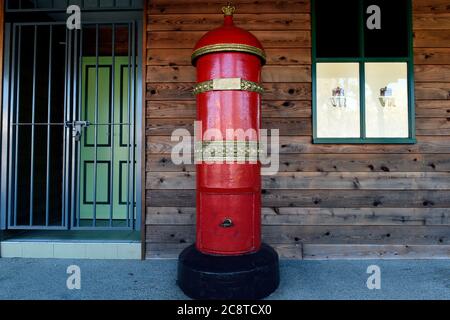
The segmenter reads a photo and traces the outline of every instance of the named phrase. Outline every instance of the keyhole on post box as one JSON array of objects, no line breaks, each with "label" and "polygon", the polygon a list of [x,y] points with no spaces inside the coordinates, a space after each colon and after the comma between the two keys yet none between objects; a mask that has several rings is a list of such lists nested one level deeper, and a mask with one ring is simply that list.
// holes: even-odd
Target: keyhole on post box
[{"label": "keyhole on post box", "polygon": [[220,225],[221,227],[226,228],[230,228],[234,226],[233,222],[230,218],[226,218]]}]

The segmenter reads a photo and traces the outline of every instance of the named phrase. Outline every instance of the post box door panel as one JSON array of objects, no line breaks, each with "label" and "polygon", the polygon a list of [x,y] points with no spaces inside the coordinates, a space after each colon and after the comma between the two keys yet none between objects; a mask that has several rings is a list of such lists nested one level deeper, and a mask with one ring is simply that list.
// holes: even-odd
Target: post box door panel
[{"label": "post box door panel", "polygon": [[201,226],[198,231],[198,243],[202,246],[201,250],[218,254],[235,253],[235,254],[248,252],[256,249],[258,246],[255,232],[259,225],[260,221],[256,221],[260,214],[256,210],[255,204],[259,201],[255,198],[258,195],[254,193],[232,194],[227,194],[205,193],[202,192],[199,197],[199,208],[201,213],[198,218]]}]

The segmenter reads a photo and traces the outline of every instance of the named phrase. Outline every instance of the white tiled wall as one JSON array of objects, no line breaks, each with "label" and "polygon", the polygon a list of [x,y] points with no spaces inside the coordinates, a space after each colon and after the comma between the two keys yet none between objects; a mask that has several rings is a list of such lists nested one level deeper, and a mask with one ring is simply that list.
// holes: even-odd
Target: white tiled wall
[{"label": "white tiled wall", "polygon": [[34,242],[12,241],[8,241],[0,243],[0,254],[2,258],[46,258],[69,259],[125,259],[130,260],[141,259],[141,243],[105,243],[63,242]]}]

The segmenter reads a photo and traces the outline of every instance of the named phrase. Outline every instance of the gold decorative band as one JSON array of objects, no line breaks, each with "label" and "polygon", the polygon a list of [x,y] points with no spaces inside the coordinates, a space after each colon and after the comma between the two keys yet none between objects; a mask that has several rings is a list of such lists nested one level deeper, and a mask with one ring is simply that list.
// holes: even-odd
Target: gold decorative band
[{"label": "gold decorative band", "polygon": [[229,163],[238,162],[251,162],[255,163],[258,161],[259,147],[259,143],[256,141],[199,141],[195,143],[195,159],[197,163],[206,162],[225,162]]},{"label": "gold decorative band", "polygon": [[192,54],[192,61],[195,65],[195,60],[202,55],[219,52],[242,52],[252,54],[258,56],[262,61],[264,65],[266,61],[266,56],[263,50],[259,48],[253,46],[242,44],[225,43],[223,44],[218,44],[205,46],[198,49]]},{"label": "gold decorative band", "polygon": [[260,93],[260,94],[264,93],[263,87],[259,84],[255,82],[250,81],[239,78],[221,78],[199,83],[194,86],[193,91],[194,95],[210,91],[229,90],[248,91]]}]

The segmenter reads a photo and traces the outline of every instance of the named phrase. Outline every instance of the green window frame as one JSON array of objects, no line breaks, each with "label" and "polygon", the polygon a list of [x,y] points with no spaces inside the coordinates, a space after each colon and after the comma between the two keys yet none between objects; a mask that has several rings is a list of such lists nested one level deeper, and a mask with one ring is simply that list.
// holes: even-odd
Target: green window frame
[{"label": "green window frame", "polygon": [[[413,144],[417,143],[415,129],[415,106],[414,83],[414,57],[413,53],[412,0],[407,0],[407,9],[408,55],[403,57],[386,57],[374,58],[365,56],[365,36],[364,32],[366,19],[364,19],[365,15],[363,0],[359,0],[359,45],[360,57],[331,57],[323,58],[317,57],[316,36],[316,10],[315,2],[318,0],[311,0],[312,54],[312,100],[313,134],[313,143],[318,144]],[[332,138],[318,137],[317,84],[317,63],[359,63],[359,98],[360,138]],[[366,136],[366,113],[365,88],[366,82],[365,67],[366,63],[406,63],[407,67],[407,86],[408,108],[408,137],[385,137],[375,138]]]}]

